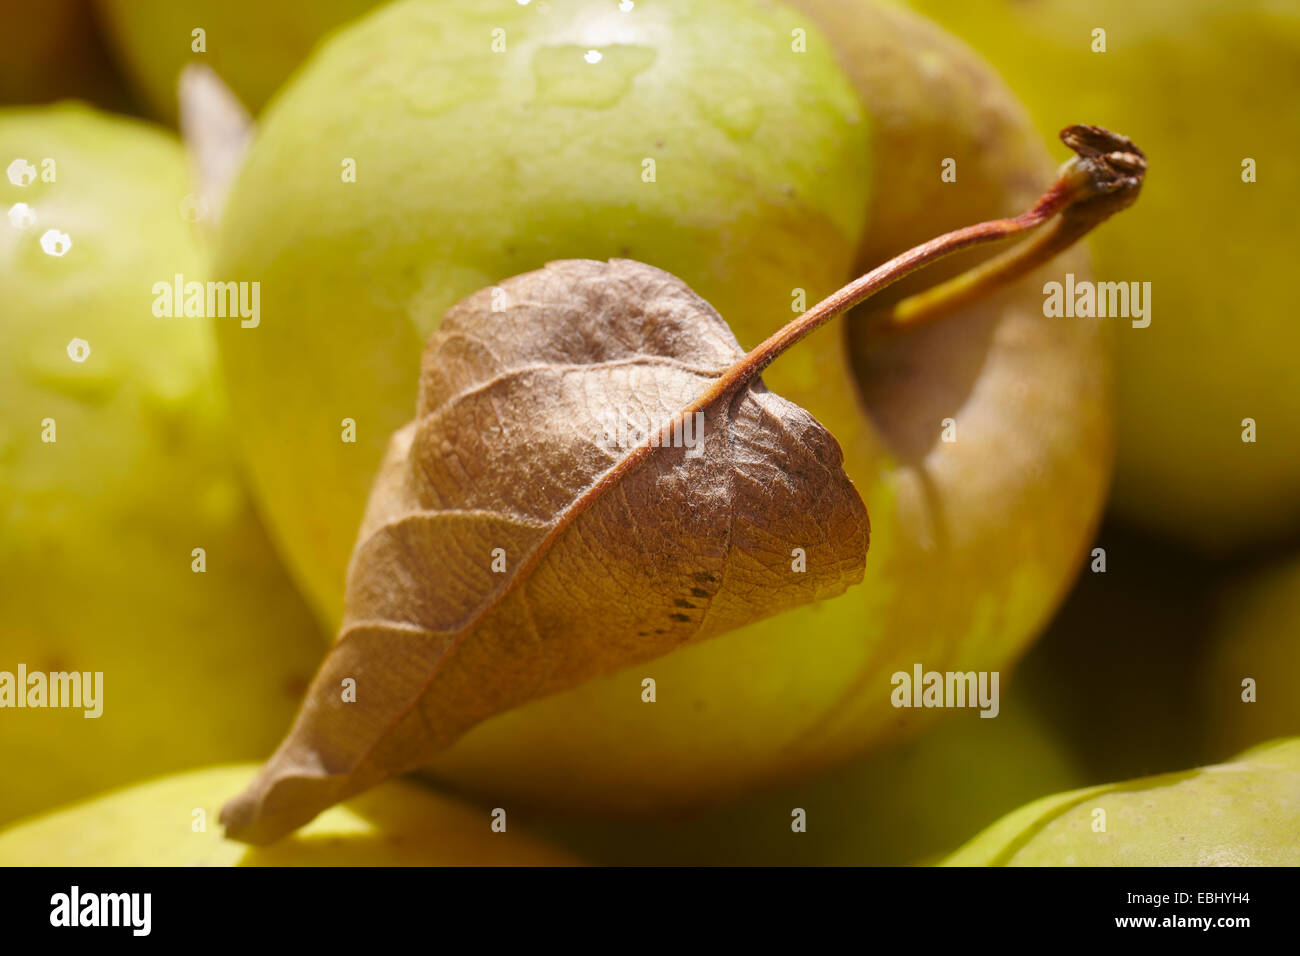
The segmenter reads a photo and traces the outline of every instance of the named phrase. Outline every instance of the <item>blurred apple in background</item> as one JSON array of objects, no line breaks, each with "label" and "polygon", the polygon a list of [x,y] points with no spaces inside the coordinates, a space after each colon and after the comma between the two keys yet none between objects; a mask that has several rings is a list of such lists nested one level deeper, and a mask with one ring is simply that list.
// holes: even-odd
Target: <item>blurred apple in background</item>
[{"label": "blurred apple in background", "polygon": [[216,71],[251,111],[258,112],[325,33],[380,4],[375,0],[314,0],[291,3],[257,0],[96,0],[105,28],[124,69],[155,115],[174,122],[178,113],[177,84],[179,73],[188,62],[204,63]]},{"label": "blurred apple in background", "polygon": [[[1131,136],[1146,151],[1152,167],[1140,201],[1117,227],[1099,230],[1093,243],[1099,280],[1151,283],[1152,310],[1149,328],[1123,328],[1119,335],[1119,454],[1114,507],[1128,520],[1216,553],[1300,532],[1300,390],[1295,387],[1294,297],[1288,280],[1295,258],[1295,210],[1300,207],[1300,122],[1296,121],[1296,91],[1300,76],[1300,5],[1291,0],[1185,0],[1176,4],[1105,0],[909,0],[909,5],[941,22],[992,60],[1047,134],[1075,122],[1095,123]],[[1243,442],[1244,418],[1255,421],[1256,442]]]},{"label": "blurred apple in background", "polygon": [[215,363],[212,329],[204,318],[154,315],[155,284],[206,279],[207,258],[195,239],[185,158],[177,140],[146,124],[67,104],[50,107],[0,110],[0,157],[13,175],[0,182],[0,300],[6,304],[0,339],[0,670],[103,672],[102,716],[88,720],[81,709],[5,709],[0,740],[0,820],[10,819],[155,773],[213,762],[262,756],[274,746],[319,658],[320,632],[279,564],[242,484]]}]

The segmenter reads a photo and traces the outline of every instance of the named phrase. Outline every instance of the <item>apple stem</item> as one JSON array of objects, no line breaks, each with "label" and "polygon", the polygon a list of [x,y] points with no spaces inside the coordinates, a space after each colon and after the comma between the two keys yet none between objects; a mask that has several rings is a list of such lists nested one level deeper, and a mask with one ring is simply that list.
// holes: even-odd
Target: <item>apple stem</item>
[{"label": "apple stem", "polygon": [[1062,130],[1059,138],[1077,153],[1062,165],[1056,181],[1027,212],[1012,218],[992,220],[949,232],[900,254],[828,296],[760,344],[716,382],[696,404],[702,407],[723,394],[733,392],[791,346],[830,320],[907,275],[961,250],[1025,233],[1053,221],[1049,230],[954,278],[897,303],[879,317],[882,329],[893,332],[916,327],[952,311],[1023,275],[1057,255],[1110,216],[1132,204],[1139,193],[1147,165],[1144,153],[1125,137],[1094,126],[1075,125]]}]

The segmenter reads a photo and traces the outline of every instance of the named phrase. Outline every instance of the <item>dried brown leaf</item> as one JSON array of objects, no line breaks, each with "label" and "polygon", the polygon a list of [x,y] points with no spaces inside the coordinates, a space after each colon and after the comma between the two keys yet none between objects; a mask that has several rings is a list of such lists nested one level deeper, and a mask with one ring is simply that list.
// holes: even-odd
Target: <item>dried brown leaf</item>
[{"label": "dried brown leaf", "polygon": [[[675,276],[635,261],[561,261],[474,294],[450,310],[424,352],[417,420],[395,433],[374,487],[350,567],[342,634],[317,675],[290,733],[247,791],[221,813],[229,835],[254,843],[270,842],[334,804],[395,774],[413,770],[490,715],[798,605],[837,595],[863,577],[869,528],[865,508],[843,469],[839,444],[807,412],[766,390],[756,375],[741,376],[734,390],[705,394],[745,357],[724,319]],[[651,436],[625,447],[620,422]],[[806,572],[791,568],[796,547],[806,554]],[[702,437],[691,430],[697,408],[703,415]],[[345,701],[344,683],[355,680],[355,701]]]}]

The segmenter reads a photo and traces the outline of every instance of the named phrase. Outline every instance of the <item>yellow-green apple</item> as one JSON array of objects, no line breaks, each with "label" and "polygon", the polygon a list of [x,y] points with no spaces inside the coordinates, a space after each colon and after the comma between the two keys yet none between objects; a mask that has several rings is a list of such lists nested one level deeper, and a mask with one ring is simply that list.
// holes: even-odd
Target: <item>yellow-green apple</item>
[{"label": "yellow-green apple", "polygon": [[209,767],[130,786],[77,805],[23,820],[0,833],[0,866],[476,866],[573,865],[576,861],[564,851],[518,832],[500,812],[476,809],[409,782],[394,781],[326,811],[295,835],[268,848],[255,848],[223,838],[215,818],[222,801],[245,785],[255,772],[254,764]]},{"label": "yellow-green apple", "polygon": [[179,73],[189,63],[202,63],[217,71],[248,108],[259,111],[323,35],[377,5],[379,0],[315,0],[307,4],[264,3],[253,0],[97,0],[98,10],[119,61],[155,115],[175,121],[178,109],[177,86]]},{"label": "yellow-green apple", "polygon": [[1001,819],[946,859],[945,865],[1080,866],[1300,866],[1300,737],[1260,745],[1225,763],[1053,795],[1026,805]]},{"label": "yellow-green apple", "polygon": [[[14,174],[0,181],[0,301],[5,302],[0,344],[0,606],[0,763],[7,769],[0,793],[0,819],[11,819],[147,775],[215,761],[258,757],[272,746],[316,663],[317,626],[276,557],[243,486],[216,368],[211,328],[203,318],[164,314],[154,286],[205,280],[207,258],[195,240],[184,152],[177,140],[144,124],[71,105],[0,111],[0,160]],[[55,709],[49,673],[84,676],[84,706]],[[43,686],[45,707],[19,707],[30,699]]]},{"label": "yellow-green apple", "polygon": [[1154,164],[1149,186],[1122,228],[1100,231],[1093,244],[1099,281],[1150,283],[1150,325],[1136,328],[1127,320],[1118,336],[1118,461],[1114,506],[1126,518],[1214,553],[1300,532],[1300,395],[1287,342],[1292,334],[1292,294],[1281,280],[1293,263],[1294,210],[1300,203],[1300,123],[1294,122],[1296,81],[1300,73],[1300,6],[1289,0],[1188,0],[1174,7],[1126,0],[1033,0],[909,0],[991,59],[1047,132],[1079,117],[1133,136]]},{"label": "yellow-green apple", "polygon": [[[219,327],[223,370],[259,497],[300,580],[327,620],[338,621],[348,556],[371,478],[390,433],[412,417],[420,347],[445,310],[468,293],[561,257],[633,257],[676,273],[718,309],[749,348],[858,271],[942,230],[1024,210],[1053,179],[1050,155],[1007,90],[966,48],[917,18],[870,3],[782,5],[731,0],[716,4],[447,4],[412,0],[383,8],[327,41],[269,108],[225,208],[216,267],[222,278],[262,281],[262,321],[258,328]],[[841,598],[784,615],[484,722],[437,761],[438,775],[474,792],[567,808],[647,809],[720,799],[839,761],[909,731],[925,715],[891,706],[891,675],[921,662],[927,669],[992,670],[1009,666],[1043,624],[1078,567],[1107,482],[1111,451],[1108,363],[1102,323],[1044,317],[1043,279],[1087,269],[1076,252],[944,322],[884,343],[851,319],[820,330],[764,373],[770,387],[809,410],[840,439],[848,472],[870,508],[874,536],[865,582]],[[657,679],[657,702],[642,702],[644,677]]]}]

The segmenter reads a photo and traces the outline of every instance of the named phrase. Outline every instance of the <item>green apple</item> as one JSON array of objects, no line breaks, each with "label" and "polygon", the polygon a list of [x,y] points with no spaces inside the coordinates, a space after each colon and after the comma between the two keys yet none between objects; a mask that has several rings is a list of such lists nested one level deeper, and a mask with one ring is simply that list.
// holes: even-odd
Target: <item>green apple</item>
[{"label": "green apple", "polygon": [[746,798],[741,802],[675,822],[593,823],[580,820],[529,824],[530,831],[548,833],[597,863],[621,865],[909,865],[949,853],[978,831],[1019,805],[1049,793],[1080,786],[1084,781],[1067,747],[1035,711],[1008,692],[995,719],[983,719],[975,713],[956,713],[924,736],[854,762],[821,777]]},{"label": "green apple", "polygon": [[83,709],[0,709],[0,764],[6,768],[0,795],[0,820],[15,818],[146,775],[222,760],[251,759],[270,750],[319,658],[317,626],[277,560],[242,483],[216,370],[211,328],[200,318],[155,316],[153,284],[205,277],[208,263],[194,236],[185,159],[179,143],[151,127],[74,105],[0,111],[0,162],[15,173],[0,180],[0,298],[6,304],[0,331],[0,596],[0,672],[102,672],[101,716],[86,718]]},{"label": "green apple", "polygon": [[[225,210],[217,264],[219,274],[262,282],[262,326],[221,331],[222,361],[257,488],[305,589],[333,622],[339,618],[346,566],[371,479],[390,434],[414,414],[419,350],[447,307],[474,290],[557,258],[622,256],[649,261],[679,275],[725,313],[758,308],[789,317],[793,287],[828,293],[845,274],[863,222],[867,171],[866,132],[860,109],[828,54],[793,54],[787,15],[733,0],[705,12],[680,0],[621,11],[614,4],[587,2],[541,9],[500,0],[486,4],[410,2],[387,7],[327,42],[270,109]],[[729,67],[758,47],[768,52],[753,70]]]},{"label": "green apple", "polygon": [[263,106],[324,34],[378,5],[378,0],[316,0],[303,4],[266,3],[255,0],[96,0],[99,13],[122,65],[155,114],[174,121],[178,113],[177,76],[188,62],[204,63],[218,72],[248,108],[257,111]]},{"label": "green apple", "polygon": [[493,829],[493,814],[453,800],[412,783],[395,781],[327,810],[293,836],[267,848],[254,848],[224,838],[216,817],[222,802],[249,782],[257,767],[237,764],[200,769],[136,785],[14,825],[0,833],[0,866],[505,866],[572,865],[577,861],[562,850],[517,832],[506,815],[504,833]]},{"label": "green apple", "polygon": [[1082,866],[1300,866],[1300,737],[1265,744],[1242,753],[1231,762],[1064,793],[1040,799],[1004,817],[945,860],[945,865]]},{"label": "green apple", "polygon": [[1234,581],[1218,598],[1199,683],[1201,694],[1196,698],[1204,710],[1208,755],[1217,760],[1246,746],[1281,736],[1300,734],[1300,560],[1292,556],[1251,572]]},{"label": "green apple", "polygon": [[[1150,155],[1153,174],[1123,227],[1100,231],[1094,243],[1099,279],[1151,283],[1153,306],[1149,327],[1123,329],[1118,348],[1119,450],[1114,507],[1128,519],[1213,552],[1300,532],[1300,390],[1294,388],[1292,298],[1277,276],[1288,274],[1293,260],[1294,210],[1300,201],[1300,123],[1291,121],[1300,51],[1300,7],[1290,0],[1189,0],[1176,6],[1108,0],[1083,4],[1069,0],[910,0],[914,6],[968,40],[998,67],[1046,132],[1081,118],[1130,134]],[[1255,421],[1256,442],[1243,441],[1246,418]],[[1105,52],[1094,52],[1094,30],[1105,30]],[[1247,160],[1256,166],[1255,181],[1245,182]]]},{"label": "green apple", "polygon": [[[734,0],[703,7],[677,0],[623,8],[598,1],[561,5],[397,3],[359,21],[324,44],[269,108],[224,213],[216,270],[224,278],[262,281],[262,321],[258,329],[220,328],[222,363],[258,495],[299,578],[328,621],[338,620],[348,555],[374,469],[390,433],[413,415],[420,346],[446,309],[465,294],[560,257],[632,257],[676,273],[721,311],[748,348],[864,267],[946,229],[1023,210],[1053,179],[1053,161],[1009,93],[964,47],[917,19],[867,3],[801,10]],[[1106,484],[1111,455],[1106,346],[1098,322],[1044,320],[1040,290],[1044,276],[1087,269],[1075,253],[1046,271],[908,339],[883,346],[837,322],[784,356],[764,374],[772,388],[811,411],[841,440],[848,470],[872,512],[873,544],[865,583],[840,599],[765,622],[484,722],[438,761],[436,773],[466,790],[572,809],[645,810],[721,799],[840,761],[918,726],[925,714],[892,708],[890,675],[901,668],[994,669],[1010,665],[1043,623],[1076,570]],[[641,702],[643,677],[658,680],[657,703]],[[958,158],[957,183],[940,178],[946,157]],[[957,442],[943,441],[946,417],[956,419]]]}]

